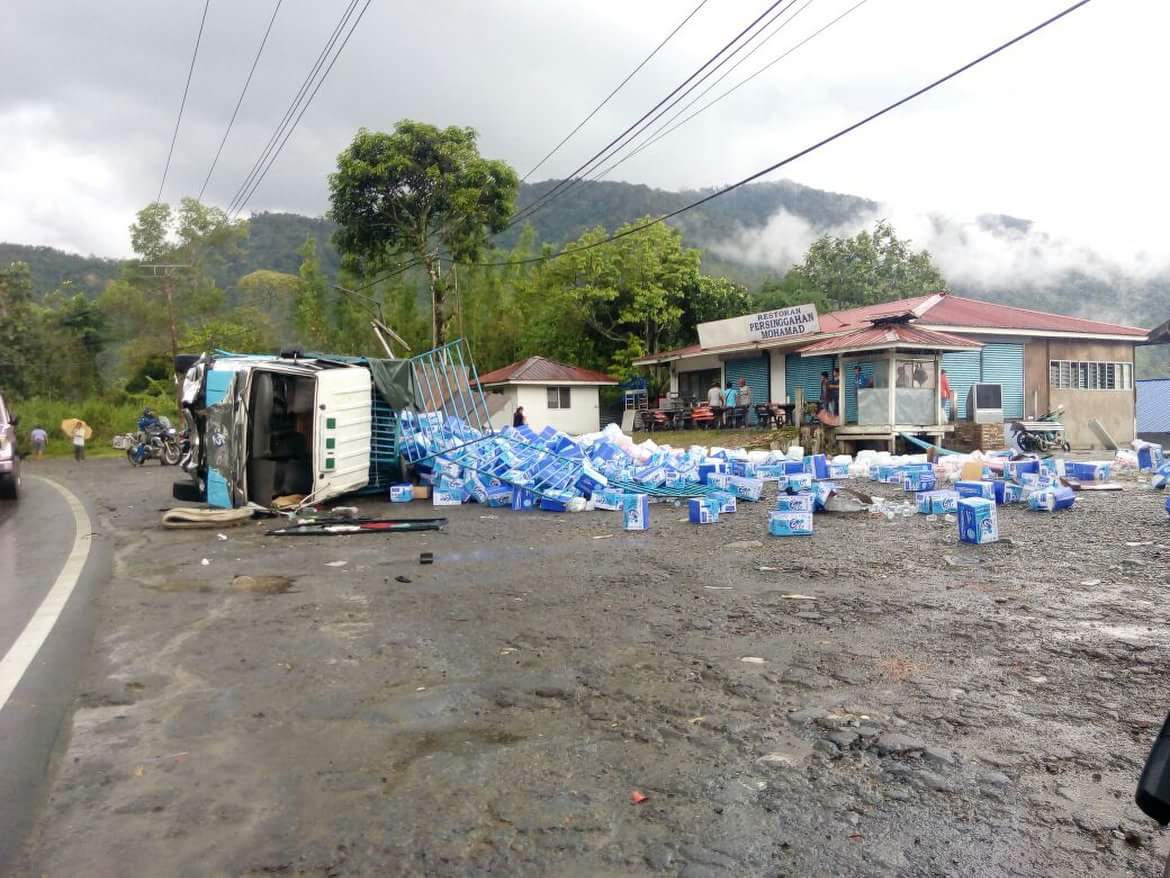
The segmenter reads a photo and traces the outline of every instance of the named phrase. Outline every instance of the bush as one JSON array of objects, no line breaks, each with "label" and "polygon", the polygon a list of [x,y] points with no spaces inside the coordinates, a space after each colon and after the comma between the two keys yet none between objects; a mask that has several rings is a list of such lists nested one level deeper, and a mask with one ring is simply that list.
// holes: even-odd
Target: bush
[{"label": "bush", "polygon": [[78,403],[40,397],[9,401],[11,411],[20,417],[18,432],[18,451],[27,456],[31,451],[30,431],[37,426],[43,426],[50,436],[46,452],[49,456],[72,454],[71,438],[62,433],[59,423],[68,418],[82,418],[93,430],[93,435],[87,443],[87,454],[101,454],[112,451],[112,439],[117,434],[135,431],[143,408],[148,406],[178,425],[176,401],[172,393],[152,393],[132,394],[120,392],[109,397],[97,398]]}]

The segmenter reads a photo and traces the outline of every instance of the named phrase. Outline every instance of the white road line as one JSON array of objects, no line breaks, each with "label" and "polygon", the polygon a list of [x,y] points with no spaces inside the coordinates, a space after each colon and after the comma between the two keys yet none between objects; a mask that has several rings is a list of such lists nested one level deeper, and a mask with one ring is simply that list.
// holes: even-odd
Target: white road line
[{"label": "white road line", "polygon": [[75,525],[75,534],[72,548],[58,577],[46,596],[24,629],[0,662],[0,711],[4,708],[16,687],[33,661],[60,616],[75,588],[89,554],[92,524],[82,504],[74,494],[56,482],[42,477],[35,477],[53,488],[63,497],[73,513]]}]

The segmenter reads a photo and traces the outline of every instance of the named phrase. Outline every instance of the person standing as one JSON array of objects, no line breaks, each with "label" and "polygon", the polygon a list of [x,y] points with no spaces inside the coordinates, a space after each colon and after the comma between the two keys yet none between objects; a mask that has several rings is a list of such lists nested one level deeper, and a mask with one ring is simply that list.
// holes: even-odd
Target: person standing
[{"label": "person standing", "polygon": [[48,432],[40,425],[36,425],[30,432],[30,439],[33,451],[34,459],[39,460],[43,458],[43,454],[48,440]]},{"label": "person standing", "polygon": [[732,382],[728,381],[723,397],[724,411],[724,424],[727,424],[728,414],[734,421],[734,410],[737,404],[737,400],[738,394]]},{"label": "person standing", "polygon": [[840,380],[839,369],[833,368],[829,385],[829,403],[828,408],[831,414],[838,414],[838,398],[840,386]]},{"label": "person standing", "polygon": [[939,388],[940,404],[942,405],[944,413],[948,422],[955,420],[956,412],[956,396],[950,384],[946,369],[940,371]]},{"label": "person standing", "polygon": [[723,403],[723,395],[718,378],[716,378],[709,389],[707,395],[708,406],[714,409],[718,409],[722,407]]},{"label": "person standing", "polygon": [[80,462],[85,459],[86,428],[84,423],[79,421],[74,425],[72,433],[72,442],[75,461]]},{"label": "person standing", "polygon": [[831,397],[830,386],[831,382],[827,371],[822,371],[820,379],[820,408],[824,410],[828,410]]},{"label": "person standing", "polygon": [[512,425],[515,428],[521,427],[527,423],[526,415],[522,406],[518,406],[514,413]]},{"label": "person standing", "polygon": [[854,369],[855,387],[859,389],[869,388],[871,385],[870,380],[864,373],[860,365],[856,365]]}]

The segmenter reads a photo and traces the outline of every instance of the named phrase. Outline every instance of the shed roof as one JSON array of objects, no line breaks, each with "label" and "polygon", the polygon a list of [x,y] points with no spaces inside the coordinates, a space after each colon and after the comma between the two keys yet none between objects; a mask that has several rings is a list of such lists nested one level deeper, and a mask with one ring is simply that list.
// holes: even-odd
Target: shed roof
[{"label": "shed roof", "polygon": [[479,376],[479,385],[484,386],[495,386],[507,384],[572,384],[615,385],[619,383],[618,379],[606,374],[562,363],[539,356],[534,356]]},{"label": "shed roof", "polygon": [[798,352],[804,356],[878,350],[911,349],[954,351],[970,350],[982,347],[982,343],[945,333],[922,329],[912,324],[903,323],[863,327],[838,335],[827,337],[801,348]]}]

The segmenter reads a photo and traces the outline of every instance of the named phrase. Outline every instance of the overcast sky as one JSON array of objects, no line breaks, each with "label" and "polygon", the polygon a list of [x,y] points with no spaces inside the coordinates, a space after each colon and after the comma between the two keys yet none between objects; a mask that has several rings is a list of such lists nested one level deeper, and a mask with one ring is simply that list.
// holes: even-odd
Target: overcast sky
[{"label": "overcast sky", "polygon": [[[935,92],[783,170],[783,176],[819,188],[862,195],[905,209],[958,215],[998,212],[1034,219],[1046,229],[1124,257],[1142,249],[1166,253],[1162,215],[1170,202],[1165,111],[1170,4],[1160,0],[1093,0],[1085,8]],[[698,0],[473,0],[375,1],[249,209],[323,214],[327,206],[325,177],[358,126],[387,130],[403,117],[477,128],[482,153],[527,171],[691,10]],[[0,46],[0,239],[112,256],[128,253],[127,224],[157,193],[203,0],[7,0]],[[868,0],[858,10],[718,105],[618,169],[611,178],[674,189],[718,185],[754,172],[924,84],[1068,5],[1071,0]],[[198,193],[275,0],[212,0],[164,200]],[[280,118],[346,4],[341,0],[285,0],[205,200],[225,207]],[[567,174],[655,103],[768,6],[765,0],[709,0],[691,22],[533,180]],[[725,81],[712,97],[853,5],[857,0],[816,0]]]}]

